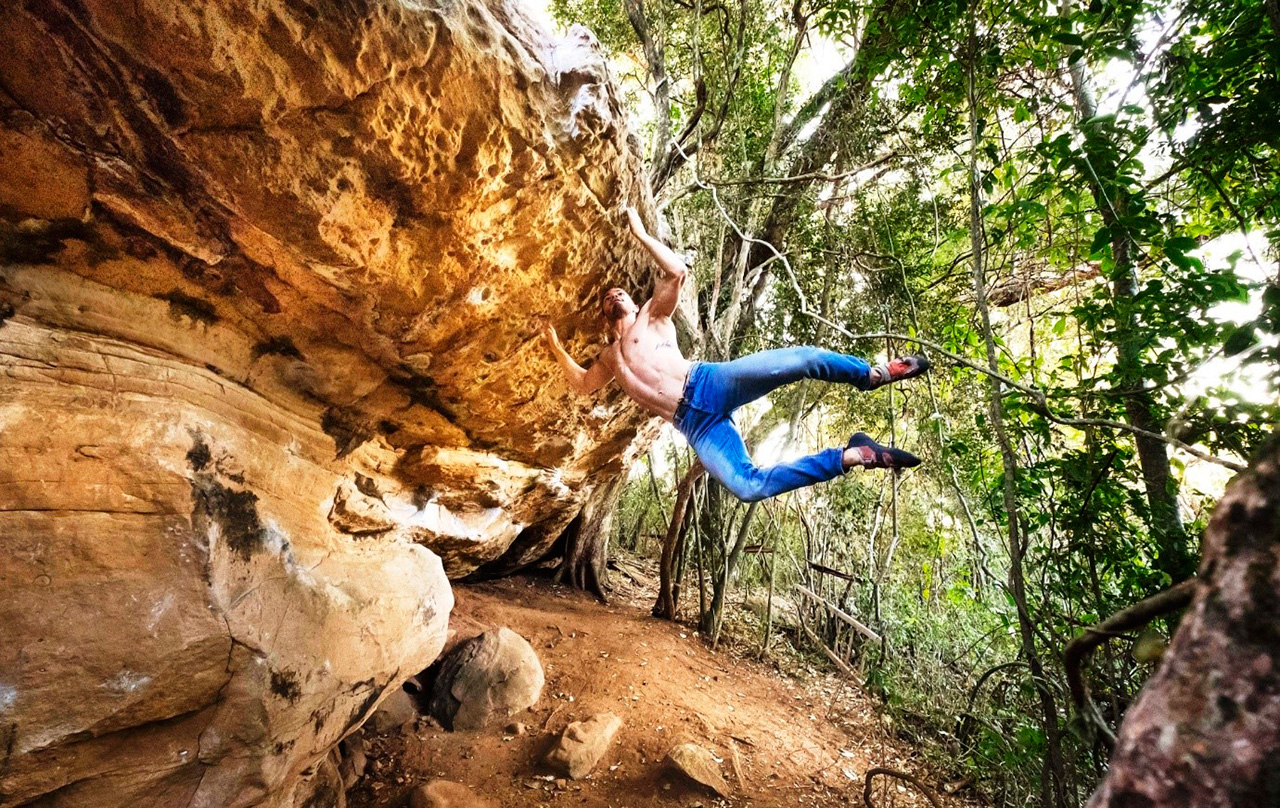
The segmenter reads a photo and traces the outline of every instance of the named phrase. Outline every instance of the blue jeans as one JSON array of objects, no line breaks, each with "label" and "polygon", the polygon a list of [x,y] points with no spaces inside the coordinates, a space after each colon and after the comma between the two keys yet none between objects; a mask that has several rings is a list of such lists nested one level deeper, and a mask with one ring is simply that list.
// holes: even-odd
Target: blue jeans
[{"label": "blue jeans", "polygon": [[766,468],[757,467],[750,458],[742,438],[731,419],[733,411],[783,385],[806,378],[849,384],[863,390],[870,389],[869,364],[861,359],[814,347],[793,347],[765,351],[724,363],[695,363],[690,370],[681,401],[675,414],[674,424],[687,439],[710,475],[741,500],[749,503],[843,475],[843,449],[833,448],[803,458]]}]

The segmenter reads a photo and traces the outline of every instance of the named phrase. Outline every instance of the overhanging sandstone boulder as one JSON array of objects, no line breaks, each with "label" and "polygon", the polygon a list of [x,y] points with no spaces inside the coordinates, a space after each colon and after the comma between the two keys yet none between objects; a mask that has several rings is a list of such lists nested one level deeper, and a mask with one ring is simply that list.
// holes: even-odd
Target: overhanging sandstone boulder
[{"label": "overhanging sandstone boulder", "polygon": [[641,276],[642,259],[622,230],[621,207],[646,204],[643,176],[597,47],[584,30],[556,40],[515,6],[502,2],[344,4],[50,0],[0,5],[0,593],[0,805],[289,805],[315,798],[314,776],[330,747],[372,713],[380,699],[438,655],[452,601],[447,580],[499,558],[537,558],[598,485],[623,468],[623,452],[645,420],[615,393],[573,405],[535,331],[549,317],[579,354],[590,353],[598,285]]}]

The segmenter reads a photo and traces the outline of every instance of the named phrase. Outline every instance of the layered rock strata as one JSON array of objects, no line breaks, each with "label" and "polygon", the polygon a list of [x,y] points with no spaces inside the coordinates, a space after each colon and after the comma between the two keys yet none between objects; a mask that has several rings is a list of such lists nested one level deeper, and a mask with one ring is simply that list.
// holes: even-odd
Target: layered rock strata
[{"label": "layered rock strata", "polygon": [[620,209],[648,203],[641,170],[595,41],[581,29],[555,39],[517,7],[497,0],[460,3],[404,2],[17,0],[0,11],[0,806],[321,806],[337,804],[327,751],[440,652],[452,599],[446,577],[538,559],[596,489],[621,469],[642,417],[615,393],[575,404],[535,334],[551,318],[576,353],[589,355],[597,339],[595,289],[641,277],[642,258],[625,236]]}]

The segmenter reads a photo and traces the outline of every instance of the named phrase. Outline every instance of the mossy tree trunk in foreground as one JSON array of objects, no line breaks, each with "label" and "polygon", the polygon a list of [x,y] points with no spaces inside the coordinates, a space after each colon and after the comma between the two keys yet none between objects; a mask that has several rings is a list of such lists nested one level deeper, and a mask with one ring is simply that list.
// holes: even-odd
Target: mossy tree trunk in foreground
[{"label": "mossy tree trunk in foreground", "polygon": [[1259,808],[1280,805],[1280,698],[1280,434],[1276,432],[1248,469],[1235,478],[1219,503],[1204,538],[1204,549],[1193,604],[1181,623],[1163,663],[1126,715],[1106,779],[1089,804],[1090,808],[1157,806],[1161,808]]}]

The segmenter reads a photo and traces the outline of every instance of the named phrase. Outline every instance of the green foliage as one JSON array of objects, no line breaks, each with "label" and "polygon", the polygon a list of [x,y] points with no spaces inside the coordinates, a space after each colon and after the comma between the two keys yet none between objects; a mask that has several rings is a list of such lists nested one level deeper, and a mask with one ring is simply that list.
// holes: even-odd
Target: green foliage
[{"label": "green foliage", "polygon": [[[1169,8],[1140,0],[1094,0],[1065,8],[1041,3],[748,3],[735,7],[656,0],[644,8],[665,49],[676,131],[698,110],[697,83],[706,86],[700,150],[659,196],[679,243],[697,249],[694,273],[704,358],[721,359],[776,345],[814,343],[862,355],[916,350],[900,341],[849,339],[847,335],[891,331],[921,336],[981,367],[988,358],[970,270],[975,248],[985,259],[998,373],[1044,392],[1044,401],[1007,387],[997,408],[1012,441],[1021,546],[1009,547],[1010,517],[1001,498],[1006,469],[994,436],[986,378],[939,355],[931,379],[872,395],[814,384],[792,385],[746,413],[752,446],[820,448],[859,428],[909,447],[927,460],[898,486],[895,520],[886,478],[858,474],[765,504],[749,527],[748,543],[778,549],[775,586],[782,592],[803,581],[882,631],[889,643],[856,652],[899,727],[975,782],[993,805],[1040,805],[1044,755],[1060,744],[1068,803],[1089,794],[1105,764],[1104,747],[1068,706],[1060,651],[1082,628],[1173,583],[1194,565],[1198,533],[1226,475],[1177,451],[1165,486],[1148,483],[1132,432],[1097,424],[1136,423],[1236,461],[1247,457],[1280,418],[1274,381],[1280,364],[1280,154],[1280,40],[1260,0],[1195,0]],[[745,511],[713,488],[700,498],[684,565],[686,606],[696,599],[698,564],[709,592]],[[647,474],[634,477],[615,521],[619,542],[652,553],[663,523],[683,461],[673,456],[655,502]],[[1116,727],[1149,672],[1116,640],[1085,671],[1105,720]],[[798,10],[814,37],[861,43],[849,62],[809,97],[789,66]],[[554,9],[563,20],[587,21],[628,66],[646,62],[618,0],[559,0]],[[1043,683],[1059,711],[1048,719],[1026,665],[1033,654],[1045,667]],[[726,219],[786,251],[786,265],[761,248],[742,247]],[[1248,392],[1234,368],[1241,361],[1273,380],[1269,393]],[[755,559],[737,569],[739,586],[765,585],[768,567]],[[1186,530],[1172,530],[1160,502],[1181,502]],[[1244,248],[1223,258],[1212,246],[1245,232]],[[807,562],[846,571],[854,581],[824,580]],[[1025,603],[1006,584],[1015,566],[1025,574]],[[888,152],[888,163],[850,177],[842,173]],[[970,226],[970,192],[978,196],[977,240]],[[1030,641],[1020,632],[1019,609],[1035,626]]]}]

